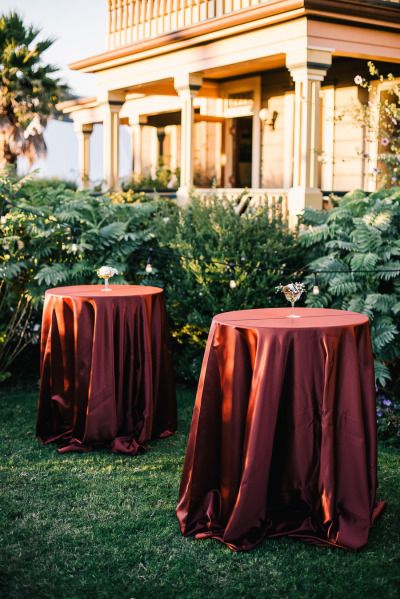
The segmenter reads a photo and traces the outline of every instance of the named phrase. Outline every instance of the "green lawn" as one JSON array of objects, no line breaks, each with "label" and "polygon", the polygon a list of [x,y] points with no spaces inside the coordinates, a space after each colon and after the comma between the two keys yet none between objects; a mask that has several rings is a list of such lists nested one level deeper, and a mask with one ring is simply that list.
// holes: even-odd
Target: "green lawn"
[{"label": "green lawn", "polygon": [[234,553],[215,541],[184,539],[180,534],[174,512],[194,393],[181,389],[179,393],[180,432],[174,437],[152,444],[148,453],[135,457],[124,457],[103,451],[87,454],[58,454],[53,446],[40,446],[34,436],[37,392],[9,391],[0,394],[0,485],[1,490],[0,535],[0,595],[6,599],[94,599],[213,598],[293,597],[303,598],[395,597],[399,582],[400,533],[399,528],[400,504],[398,475],[400,456],[393,450],[381,448],[380,453],[380,496],[388,501],[387,510],[374,527],[368,547],[358,553],[316,547],[285,539],[266,541],[250,553]]}]

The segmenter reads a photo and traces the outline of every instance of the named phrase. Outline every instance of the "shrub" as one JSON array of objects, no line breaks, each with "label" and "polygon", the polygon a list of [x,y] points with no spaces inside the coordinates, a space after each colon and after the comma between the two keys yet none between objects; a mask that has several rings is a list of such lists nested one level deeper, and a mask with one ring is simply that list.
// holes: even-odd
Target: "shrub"
[{"label": "shrub", "polygon": [[74,192],[63,185],[42,187],[25,180],[18,182],[4,176],[0,181],[0,199],[2,244],[0,248],[0,304],[2,308],[0,316],[0,380],[4,380],[14,359],[32,342],[36,342],[38,338],[41,305],[45,289],[61,285],[97,282],[96,268],[104,264],[113,266],[123,273],[119,278],[119,282],[127,280],[124,275],[128,270],[128,260],[133,251],[140,247],[151,237],[150,226],[151,219],[157,208],[157,202],[142,203],[138,202],[124,203],[113,202],[112,198],[103,196],[95,197],[87,192]]},{"label": "shrub", "polygon": [[172,170],[161,161],[160,162],[153,178],[150,173],[145,175],[133,177],[124,181],[122,184],[122,188],[125,192],[130,190],[137,191],[176,191],[179,186],[180,169]]},{"label": "shrub", "polygon": [[163,203],[155,218],[154,236],[158,246],[153,246],[153,265],[156,269],[149,278],[165,287],[169,314],[171,319],[176,356],[175,363],[178,376],[188,381],[195,381],[199,373],[204,348],[213,315],[225,311],[249,308],[282,305],[282,299],[274,294],[274,287],[286,277],[273,269],[285,267],[294,271],[304,263],[295,238],[278,217],[270,218],[266,209],[246,212],[240,217],[232,204],[214,198],[206,205],[194,197],[188,208],[178,209],[173,203]]},{"label": "shrub", "polygon": [[303,223],[306,227],[300,235],[300,244],[308,249],[313,260],[309,267],[311,271],[325,271],[318,274],[321,291],[319,295],[308,295],[307,305],[337,308],[359,312],[368,315],[371,321],[372,340],[375,357],[375,375],[380,386],[396,391],[399,387],[398,371],[400,355],[399,323],[400,301],[400,188],[376,192],[368,195],[361,191],[351,193],[338,200],[336,206],[330,212],[306,210]]}]

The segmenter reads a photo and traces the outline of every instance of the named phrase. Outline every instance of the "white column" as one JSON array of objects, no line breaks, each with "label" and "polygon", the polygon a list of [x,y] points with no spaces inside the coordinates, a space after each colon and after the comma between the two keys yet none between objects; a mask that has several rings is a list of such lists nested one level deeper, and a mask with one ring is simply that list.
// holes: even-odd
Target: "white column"
[{"label": "white column", "polygon": [[292,92],[286,92],[284,96],[284,121],[283,125],[284,131],[283,133],[284,137],[284,163],[283,182],[283,186],[286,190],[291,187],[293,180],[293,153],[294,131],[294,97]]},{"label": "white column", "polygon": [[90,188],[90,137],[93,130],[93,124],[74,123],[74,129],[78,140],[79,162],[79,168],[80,188],[85,189]]},{"label": "white column", "polygon": [[322,126],[322,145],[324,152],[322,155],[321,174],[321,188],[327,191],[334,191],[334,166],[335,144],[335,86],[323,89],[322,96],[323,101],[322,106],[323,111]]},{"label": "white column", "polygon": [[181,160],[180,167],[181,171],[180,178],[180,186],[177,193],[178,202],[184,204],[188,201],[190,191],[193,185],[193,148],[194,142],[194,112],[193,101],[201,86],[202,82],[201,77],[195,76],[187,73],[186,75],[175,78],[174,82],[174,86],[181,100]]},{"label": "white column", "polygon": [[129,123],[131,134],[132,156],[132,171],[134,177],[140,177],[142,174],[142,125],[148,120],[138,115],[129,118]]},{"label": "white column", "polygon": [[123,102],[109,99],[108,101],[104,102],[103,107],[103,177],[107,189],[118,189],[119,185],[119,128],[120,124],[119,119],[119,115]]},{"label": "white column", "polygon": [[286,64],[295,83],[294,128],[293,171],[293,184],[289,192],[289,209],[291,224],[295,223],[298,215],[306,206],[322,209],[322,193],[318,185],[318,157],[320,150],[320,87],[332,60],[331,52],[323,49],[311,48],[304,48],[288,53],[286,59]]},{"label": "white column", "polygon": [[169,136],[170,148],[170,157],[169,166],[172,171],[175,171],[178,165],[178,127],[175,125],[171,125],[166,127],[166,131]]},{"label": "white column", "polygon": [[257,77],[257,81],[254,85],[254,96],[253,100],[254,104],[253,111],[254,111],[253,118],[252,143],[252,160],[251,183],[252,188],[260,188],[261,160],[261,144],[262,146],[261,137],[261,121],[259,117],[261,106],[261,77]]}]

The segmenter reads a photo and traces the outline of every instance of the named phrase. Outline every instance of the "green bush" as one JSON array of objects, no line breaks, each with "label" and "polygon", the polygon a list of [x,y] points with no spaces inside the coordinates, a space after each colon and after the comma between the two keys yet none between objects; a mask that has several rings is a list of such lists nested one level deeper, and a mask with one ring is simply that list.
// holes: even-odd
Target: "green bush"
[{"label": "green bush", "polygon": [[[378,387],[377,402],[378,433],[381,440],[398,444],[400,440],[400,378],[399,374],[400,356],[400,188],[379,191],[369,195],[361,191],[352,192],[340,199],[334,199],[335,206],[330,212],[306,210],[303,219],[304,226],[300,236],[300,244],[309,251],[310,270],[317,272],[320,289],[320,295],[309,294],[306,303],[311,306],[329,307],[355,311],[366,314],[370,318],[373,349],[375,358],[375,375]],[[314,280],[312,274],[308,279],[310,283]]]},{"label": "green bush", "polygon": [[282,305],[282,298],[275,294],[275,285],[285,280],[285,275],[271,269],[282,268],[295,270],[303,264],[303,258],[295,238],[278,218],[269,218],[266,209],[245,212],[242,216],[238,215],[233,205],[214,198],[206,205],[194,197],[188,209],[178,209],[173,203],[163,203],[155,218],[154,229],[155,242],[152,263],[155,269],[151,279],[165,287],[169,315],[172,321],[172,331],[175,344],[175,363],[178,377],[191,382],[197,380],[205,344],[213,315],[225,311],[249,308]]},{"label": "green bush", "polygon": [[372,340],[375,357],[375,370],[377,382],[383,387],[387,386],[391,391],[399,388],[398,372],[400,355],[399,325],[400,303],[400,188],[388,190],[383,190],[368,195],[361,191],[356,191],[343,197],[330,212],[306,210],[304,216],[304,229],[300,235],[300,244],[309,250],[310,256],[315,258],[310,265],[310,271],[327,271],[318,274],[321,291],[319,295],[308,295],[307,305],[337,308],[359,312],[368,315],[371,321]]},{"label": "green bush", "polygon": [[65,189],[69,189],[75,191],[77,190],[77,185],[74,181],[55,178],[36,178],[38,177],[31,178],[31,175],[30,175],[24,179],[24,184],[23,184],[25,196],[29,196],[34,193],[40,192],[47,191],[49,187],[58,189],[61,187]]},{"label": "green bush", "polygon": [[180,170],[179,168],[172,170],[161,161],[153,178],[150,173],[140,176],[135,176],[122,182],[122,188],[124,192],[131,190],[134,191],[151,191],[155,192],[160,191],[176,191],[179,186]]},{"label": "green bush", "polygon": [[15,181],[5,176],[0,178],[1,245],[0,250],[0,381],[9,376],[9,368],[18,355],[32,342],[37,342],[43,296],[46,288],[62,285],[98,282],[95,270],[105,263],[115,267],[123,274],[112,280],[118,282],[127,281],[128,261],[133,252],[151,238],[150,223],[158,205],[156,201],[144,203],[138,202],[120,203],[107,196],[95,197],[89,193],[72,191],[63,185],[42,187],[29,180]]},{"label": "green bush", "polygon": [[[30,181],[14,181],[7,176],[0,179],[0,200],[2,240],[0,251],[0,299],[3,307],[0,318],[0,371],[3,379],[7,376],[12,362],[31,342],[38,342],[42,301],[46,288],[62,285],[97,282],[96,269],[103,264],[114,266],[123,274],[112,282],[159,284],[165,288],[176,353],[175,361],[178,377],[193,382],[197,377],[210,322],[214,313],[247,307],[275,305],[283,301],[274,294],[274,287],[284,276],[271,269],[280,268],[284,259],[287,267],[294,270],[302,263],[295,239],[279,219],[269,219],[266,210],[250,211],[239,217],[232,205],[213,200],[207,207],[196,199],[188,209],[179,209],[173,201],[150,200],[143,194],[136,194],[131,191],[96,197],[88,192],[78,192],[66,189],[65,185],[43,187]],[[145,264],[150,254],[155,268],[151,274],[145,272]],[[234,280],[235,288],[229,287]]]}]

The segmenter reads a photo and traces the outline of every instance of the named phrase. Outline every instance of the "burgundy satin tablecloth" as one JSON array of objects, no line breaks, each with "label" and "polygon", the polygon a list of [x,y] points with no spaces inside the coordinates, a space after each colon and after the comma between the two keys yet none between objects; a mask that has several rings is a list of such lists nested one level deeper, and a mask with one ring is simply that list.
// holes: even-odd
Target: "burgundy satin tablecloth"
[{"label": "burgundy satin tablecloth", "polygon": [[301,318],[288,318],[291,308],[236,311],[217,315],[212,322],[200,377],[180,489],[177,513],[183,535],[199,538],[210,537],[221,541],[234,550],[250,550],[266,537],[291,536],[316,544],[358,549],[366,544],[372,522],[383,508],[383,503],[376,504],[377,479],[375,394],[373,362],[368,318],[364,315],[338,310],[295,308]]},{"label": "burgundy satin tablecloth", "polygon": [[132,455],[143,449],[149,439],[170,436],[176,429],[176,399],[170,351],[168,327],[162,288],[146,286],[111,285],[112,292],[104,292],[101,285],[87,285],[51,289],[46,292],[43,313],[41,344],[41,382],[36,435],[45,443],[57,441],[61,446],[60,451],[86,451],[96,446],[107,446],[113,451]]}]

